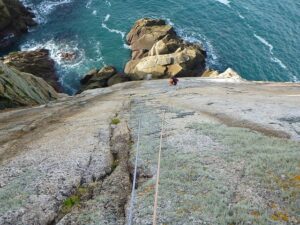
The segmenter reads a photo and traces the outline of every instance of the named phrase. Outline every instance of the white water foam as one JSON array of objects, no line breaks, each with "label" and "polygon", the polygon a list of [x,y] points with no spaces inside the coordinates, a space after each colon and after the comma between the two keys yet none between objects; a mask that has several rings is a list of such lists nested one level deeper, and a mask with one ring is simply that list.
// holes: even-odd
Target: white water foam
[{"label": "white water foam", "polygon": [[91,13],[94,15],[97,15],[97,10],[95,10]]},{"label": "white water foam", "polygon": [[274,49],[273,45],[269,43],[266,39],[256,34],[254,34],[255,39],[256,38],[263,44],[269,48],[269,52],[271,56],[270,58],[273,62],[277,63],[280,67],[286,70],[287,70],[287,67],[281,60],[274,56],[273,49]]},{"label": "white water foam", "polygon": [[266,39],[256,34],[254,34],[255,38],[256,38],[263,44],[269,48],[270,58],[270,60],[278,64],[282,69],[286,70],[288,75],[289,75],[291,80],[294,82],[299,82],[298,78],[292,73],[289,69],[280,59],[275,56],[274,57],[273,49],[274,49],[273,45],[269,43]]},{"label": "white water foam", "polygon": [[[63,67],[75,67],[77,66],[84,61],[85,57],[85,53],[84,49],[80,49],[76,43],[71,41],[58,43],[52,39],[43,43],[39,43],[32,41],[28,42],[21,46],[21,51],[31,51],[43,48],[48,49],[51,57],[57,64]],[[76,59],[71,63],[67,61],[65,61],[61,55],[61,54],[67,52],[74,52],[76,55]]]},{"label": "white water foam", "polygon": [[109,28],[106,24],[105,22],[107,22],[110,18],[110,14],[107,14],[104,20],[101,25],[103,26],[101,27],[107,30],[112,33],[115,33],[121,35],[122,39],[126,38],[125,37],[125,35],[126,33],[122,31],[114,29]]},{"label": "white water foam", "polygon": [[64,4],[68,4],[72,2],[74,0],[47,0],[43,1],[38,4],[34,3],[32,3],[32,0],[22,0],[22,2],[26,7],[30,7],[35,15],[38,23],[46,23],[47,21],[47,16],[51,13],[59,6]]},{"label": "white water foam", "polygon": [[[21,51],[30,51],[42,48],[48,49],[50,56],[55,62],[57,66],[59,77],[59,81],[62,86],[67,89],[74,94],[77,90],[71,87],[69,83],[70,77],[70,70],[72,76],[77,76],[79,80],[82,75],[91,69],[93,65],[105,65],[103,56],[101,51],[102,47],[100,42],[95,40],[89,40],[90,44],[94,46],[94,57],[87,57],[85,50],[78,46],[77,42],[73,41],[67,41],[57,42],[52,39],[45,42],[41,43],[33,41],[28,42],[21,46]],[[76,58],[72,61],[68,61],[64,60],[61,54],[65,52],[73,52],[76,54]],[[70,80],[74,80],[77,78],[73,77]]]},{"label": "white water foam", "polygon": [[209,67],[220,66],[219,59],[218,61],[218,56],[210,40],[202,34],[193,32],[189,32],[183,29],[176,29],[177,32],[179,36],[183,38],[185,41],[193,43],[197,43],[203,46],[205,49],[207,53],[207,57],[208,61],[207,66]]},{"label": "white water foam", "polygon": [[241,13],[237,12],[239,17],[244,20],[245,18]]},{"label": "white water foam", "polygon": [[86,7],[88,9],[92,8],[91,7],[91,3],[92,5],[93,0],[89,0],[86,4],[85,8]]},{"label": "white water foam", "polygon": [[107,22],[110,18],[111,15],[109,14],[107,14],[104,20],[104,22]]},{"label": "white water foam", "polygon": [[230,1],[228,0],[216,0],[216,1],[221,3],[229,7],[230,7]]},{"label": "white water foam", "polygon": [[127,49],[131,49],[131,46],[127,45],[129,44],[124,43],[123,46],[123,48]]},{"label": "white water foam", "polygon": [[207,53],[207,67],[209,67],[220,66],[218,54],[216,52],[211,41],[209,41],[207,37],[206,37],[202,34],[197,32],[189,31],[185,29],[176,27],[170,18],[166,18],[165,16],[161,16],[168,24],[174,27],[178,35],[184,40],[188,42],[195,43],[197,43],[203,46],[205,49]]},{"label": "white water foam", "polygon": [[111,2],[107,0],[105,2],[106,6],[107,4],[110,8],[111,6]]}]

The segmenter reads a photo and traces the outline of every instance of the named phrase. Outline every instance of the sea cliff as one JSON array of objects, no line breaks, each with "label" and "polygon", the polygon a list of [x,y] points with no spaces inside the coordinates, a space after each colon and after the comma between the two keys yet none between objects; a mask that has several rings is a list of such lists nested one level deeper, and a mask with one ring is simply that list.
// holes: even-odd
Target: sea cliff
[{"label": "sea cliff", "polygon": [[[47,225],[51,224],[64,225],[106,224],[111,225],[129,224],[132,215],[132,224],[152,224],[155,185],[157,176],[158,150],[161,142],[162,147],[158,204],[158,224],[252,224],[297,225],[300,221],[298,211],[299,207],[300,113],[300,84],[290,83],[248,82],[231,69],[221,72],[208,69],[205,60],[206,53],[202,46],[186,42],[163,20],[143,19],[137,21],[127,36],[132,52],[131,58],[123,72],[118,71],[112,66],[91,70],[81,81],[82,86],[77,95],[71,96],[56,93],[57,78],[53,70],[53,62],[48,58],[46,50],[12,53],[0,62],[0,108],[14,107],[0,112],[0,225]],[[137,169],[136,195],[131,195],[135,165]],[[178,86],[170,86],[165,78],[179,77]],[[130,208],[130,201],[133,197],[135,204]],[[139,148],[140,152],[136,162],[135,157]]]}]

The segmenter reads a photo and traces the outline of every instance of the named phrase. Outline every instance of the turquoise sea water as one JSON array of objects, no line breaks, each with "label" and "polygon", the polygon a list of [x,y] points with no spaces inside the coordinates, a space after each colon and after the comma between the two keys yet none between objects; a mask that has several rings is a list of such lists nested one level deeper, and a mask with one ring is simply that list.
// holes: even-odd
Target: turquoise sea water
[{"label": "turquoise sea water", "polygon": [[[197,0],[193,1],[181,0],[35,0],[23,0],[24,3],[32,8],[36,14],[40,25],[23,37],[15,48],[25,50],[40,47],[49,48],[52,56],[55,60],[62,84],[68,93],[73,93],[78,87],[79,79],[88,71],[93,68],[113,64],[121,71],[129,58],[130,52],[124,41],[126,33],[137,19],[144,17],[164,18],[175,27],[177,32],[189,41],[202,43],[208,52],[208,66],[214,69],[223,70],[230,66],[237,71],[245,78],[251,80],[286,81],[300,81],[300,0]],[[69,64],[60,60],[59,53],[63,51],[75,51],[79,56],[75,63]]]}]

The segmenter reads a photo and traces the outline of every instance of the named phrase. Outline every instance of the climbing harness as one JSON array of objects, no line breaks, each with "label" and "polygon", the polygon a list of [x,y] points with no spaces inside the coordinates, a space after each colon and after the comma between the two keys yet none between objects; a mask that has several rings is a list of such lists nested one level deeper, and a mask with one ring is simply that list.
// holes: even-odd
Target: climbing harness
[{"label": "climbing harness", "polygon": [[139,119],[138,122],[138,133],[136,151],[135,166],[134,170],[134,174],[132,186],[131,200],[130,204],[130,208],[128,220],[128,225],[132,225],[133,214],[133,210],[135,197],[136,181],[137,173],[137,169],[139,153],[140,137],[141,123],[141,119]]},{"label": "climbing harness", "polygon": [[163,116],[161,124],[160,144],[159,149],[158,157],[157,174],[155,190],[154,208],[153,219],[153,225],[156,225],[157,223],[157,215],[158,199],[159,185],[160,167],[161,156],[162,142],[163,134],[164,130],[165,112],[164,110],[163,115]]}]

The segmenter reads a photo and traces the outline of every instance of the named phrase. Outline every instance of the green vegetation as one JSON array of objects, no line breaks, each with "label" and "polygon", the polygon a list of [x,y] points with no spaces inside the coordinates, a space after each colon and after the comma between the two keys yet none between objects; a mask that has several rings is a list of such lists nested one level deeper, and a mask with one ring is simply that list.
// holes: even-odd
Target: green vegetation
[{"label": "green vegetation", "polygon": [[111,124],[116,125],[120,123],[120,119],[118,118],[114,118],[111,120]]},{"label": "green vegetation", "polygon": [[[297,211],[298,210],[297,201],[300,197],[299,186],[300,185],[299,178],[300,170],[299,166],[300,156],[300,143],[283,139],[267,137],[259,133],[247,129],[231,127],[227,127],[223,125],[209,124],[199,124],[195,123],[187,127],[196,130],[197,135],[204,135],[208,136],[221,145],[224,150],[218,154],[223,158],[223,165],[241,166],[240,175],[237,185],[242,186],[253,191],[252,196],[248,196],[247,193],[239,193],[243,199],[237,202],[232,209],[232,216],[226,216],[226,221],[234,224],[238,224],[244,221],[248,217],[248,221],[255,221],[255,224],[274,224],[278,221],[280,225],[289,222],[298,220]],[[247,217],[240,217],[242,211]],[[263,201],[259,204],[254,204],[255,201]]]},{"label": "green vegetation", "polygon": [[64,202],[64,206],[67,208],[71,208],[76,204],[80,202],[80,197],[75,195],[70,196],[72,197],[67,198]]},{"label": "green vegetation", "polygon": [[[299,219],[297,206],[299,197],[300,171],[299,165],[300,157],[300,143],[289,140],[268,137],[248,129],[227,126],[219,124],[205,123],[193,123],[180,130],[175,123],[169,122],[166,127],[162,153],[159,195],[159,224],[212,224],[219,225],[256,224],[263,225],[296,224]],[[154,110],[143,107],[143,134],[140,147],[139,171],[141,175],[152,173],[155,177],[146,180],[138,186],[134,223],[139,224],[151,222],[153,211],[154,190],[160,127],[160,118],[155,115]],[[137,133],[137,120],[130,125],[136,141]],[[135,111],[140,112],[140,105],[132,108],[132,115],[136,115]],[[133,151],[130,159],[132,164],[135,155]],[[143,221],[138,219],[143,217]]]},{"label": "green vegetation", "polygon": [[76,193],[72,195],[63,202],[63,206],[62,206],[60,214],[64,215],[68,213],[72,210],[72,208],[78,205],[80,205],[80,202],[90,194],[90,187],[79,187],[76,191]]}]

